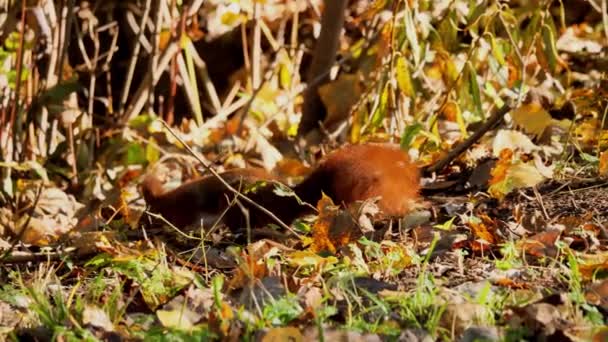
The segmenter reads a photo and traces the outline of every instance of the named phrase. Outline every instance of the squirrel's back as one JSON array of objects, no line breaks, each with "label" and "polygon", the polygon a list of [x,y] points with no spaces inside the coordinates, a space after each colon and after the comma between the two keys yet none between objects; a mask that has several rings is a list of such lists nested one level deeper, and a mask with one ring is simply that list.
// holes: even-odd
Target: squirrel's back
[{"label": "squirrel's back", "polygon": [[319,188],[329,196],[338,204],[349,204],[355,201],[364,200],[375,197],[380,197],[379,206],[383,213],[389,216],[399,216],[408,213],[412,208],[414,201],[418,198],[419,188],[419,175],[418,168],[410,160],[409,156],[404,151],[387,145],[369,144],[362,145],[350,145],[337,150],[327,155],[317,168],[306,180],[296,187],[296,191],[307,201],[315,204],[320,196]]}]

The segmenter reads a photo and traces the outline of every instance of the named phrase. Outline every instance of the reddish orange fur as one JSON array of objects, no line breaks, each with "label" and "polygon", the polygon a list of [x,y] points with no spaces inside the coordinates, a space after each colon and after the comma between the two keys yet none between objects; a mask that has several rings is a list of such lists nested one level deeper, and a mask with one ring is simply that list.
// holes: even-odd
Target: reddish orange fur
[{"label": "reddish orange fur", "polygon": [[320,197],[320,188],[337,203],[349,205],[347,204],[375,197],[380,197],[378,205],[384,214],[390,216],[401,216],[407,214],[412,208],[413,202],[417,199],[419,190],[419,175],[417,167],[412,163],[406,153],[398,149],[386,145],[367,144],[347,146],[330,153],[314,172],[301,184],[296,187],[295,191],[304,199],[315,204]]},{"label": "reddish orange fur", "polygon": [[[378,204],[383,214],[390,216],[401,216],[407,214],[412,208],[412,204],[418,198],[419,184],[418,168],[410,160],[407,154],[398,149],[384,145],[367,144],[347,146],[330,153],[308,177],[294,188],[294,192],[304,201],[316,205],[323,192],[332,198],[335,203],[348,205],[356,201],[364,200],[374,197],[380,197]],[[150,175],[142,182],[142,192],[152,211],[160,213],[171,222],[180,227],[196,223],[202,217],[216,217],[227,208],[229,202],[226,197],[234,197],[213,175],[188,182],[172,191],[164,192],[161,183],[154,175]],[[291,197],[280,197],[273,192],[273,185],[268,185],[254,193],[248,194],[253,200],[271,211],[288,224],[294,219],[309,209],[300,205]],[[248,168],[233,170],[223,173],[222,177],[234,187],[245,186],[261,180],[275,180],[273,176],[261,169]],[[238,206],[230,209],[223,222],[232,228],[241,228],[246,224]],[[250,212],[250,222],[252,226],[260,226],[272,222],[268,217],[250,206],[246,206]]]}]

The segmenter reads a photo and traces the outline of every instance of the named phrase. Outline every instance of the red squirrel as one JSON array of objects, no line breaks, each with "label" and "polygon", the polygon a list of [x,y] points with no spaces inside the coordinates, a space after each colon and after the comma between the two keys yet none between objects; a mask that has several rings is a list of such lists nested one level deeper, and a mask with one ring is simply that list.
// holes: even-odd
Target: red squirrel
[{"label": "red squirrel", "polygon": [[[405,215],[410,211],[418,196],[419,188],[419,170],[410,160],[407,154],[399,149],[385,145],[363,144],[343,147],[327,155],[320,163],[303,181],[292,188],[295,194],[304,202],[314,206],[325,192],[336,204],[349,205],[356,201],[360,201],[379,196],[378,207],[384,215],[392,217]],[[180,228],[194,224],[198,225],[202,221],[205,226],[210,225],[226,211],[221,221],[232,229],[243,228],[248,223],[253,227],[272,223],[272,219],[252,206],[240,201],[249,211],[249,217],[247,221],[238,205],[230,205],[234,195],[213,175],[193,180],[167,192],[163,191],[161,182],[152,174],[146,176],[142,184],[143,195],[152,212],[160,213],[167,220]],[[233,169],[220,174],[225,181],[237,189],[244,189],[253,184],[257,184],[255,191],[247,192],[247,196],[270,211],[287,224],[311,210],[310,206],[301,204],[293,197],[280,196],[274,192],[276,177],[262,169],[254,168]]]}]

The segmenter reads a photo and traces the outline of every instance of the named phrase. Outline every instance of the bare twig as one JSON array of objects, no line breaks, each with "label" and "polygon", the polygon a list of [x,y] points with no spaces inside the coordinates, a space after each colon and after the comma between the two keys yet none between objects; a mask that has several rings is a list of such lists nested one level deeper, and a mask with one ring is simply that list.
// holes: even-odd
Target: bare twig
[{"label": "bare twig", "polygon": [[32,262],[49,261],[57,261],[61,260],[67,256],[71,256],[76,254],[76,248],[71,248],[65,251],[45,252],[34,253],[30,252],[17,252],[13,253],[0,259],[0,264],[24,264]]},{"label": "bare twig", "polygon": [[158,81],[161,75],[165,70],[174,56],[179,50],[178,42],[173,41],[165,48],[160,57],[155,69],[150,71],[146,74],[139,87],[135,92],[129,105],[126,110],[122,119],[122,124],[126,123],[137,116],[143,107],[148,98],[148,94],[150,90]]},{"label": "bare twig", "polygon": [[[11,107],[9,132],[12,132],[14,141],[16,144],[15,133],[16,135],[15,123],[17,107],[19,106],[19,95],[21,87],[21,75],[23,63],[24,47],[24,41],[26,32],[25,25],[26,5],[26,1],[23,1],[22,4],[20,24],[21,26],[21,33],[19,39],[19,43],[17,52],[16,71],[16,76],[14,97],[14,101]],[[13,153],[18,150],[14,149]]]},{"label": "bare twig", "polygon": [[261,81],[261,57],[262,53],[261,42],[261,28],[260,22],[261,22],[259,10],[260,10],[260,6],[258,2],[254,2],[253,17],[254,24],[251,50],[251,84],[252,88],[256,88],[260,85]]},{"label": "bare twig", "polygon": [[[602,16],[602,20],[604,32],[606,36],[606,40],[608,40],[608,7],[607,0],[602,0],[601,9]],[[593,3],[593,1],[590,1],[588,2]]]},{"label": "bare twig", "polygon": [[193,44],[189,39],[185,47],[185,48],[190,55],[191,55],[199,75],[203,81],[203,84],[211,102],[211,103],[216,114],[221,110],[222,105],[216,90],[208,74],[206,62],[201,58]]},{"label": "bare twig", "polygon": [[494,113],[478,128],[476,132],[467,139],[459,144],[454,148],[442,159],[433,165],[422,171],[426,174],[431,174],[440,171],[448,165],[457,157],[476,142],[488,131],[496,124],[511,110],[511,106],[505,103],[503,106]]},{"label": "bare twig", "polygon": [[63,79],[62,78],[64,63],[67,53],[67,51],[71,37],[71,26],[74,15],[73,16],[74,6],[74,0],[67,0],[69,4],[61,9],[65,16],[65,20],[60,21],[62,22],[63,31],[61,36],[63,37],[62,44],[60,44],[61,49],[59,54],[58,69],[57,76],[58,74],[58,83],[61,83]]},{"label": "bare twig", "polygon": [[119,113],[123,113],[121,112],[126,104],[135,68],[139,55],[141,47],[141,39],[144,34],[151,6],[151,0],[146,0],[144,9],[139,26],[139,30],[137,33],[135,45],[133,49],[132,55],[130,60],[126,77],[125,82],[123,86],[121,97],[119,105]]},{"label": "bare twig", "polygon": [[42,192],[43,184],[40,184],[37,190],[36,196],[32,205],[28,213],[27,219],[23,225],[21,229],[15,238],[10,247],[3,254],[0,258],[0,263],[5,261],[5,260],[12,252],[16,246],[21,240],[27,230],[35,209],[39,201]]}]

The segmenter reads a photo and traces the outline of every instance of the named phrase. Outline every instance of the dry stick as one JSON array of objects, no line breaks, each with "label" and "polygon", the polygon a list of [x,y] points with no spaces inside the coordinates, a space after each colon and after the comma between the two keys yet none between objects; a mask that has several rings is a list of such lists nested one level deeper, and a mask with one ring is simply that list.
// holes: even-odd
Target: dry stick
[{"label": "dry stick", "polygon": [[71,27],[74,15],[74,0],[68,0],[67,10],[65,6],[60,11],[66,11],[65,21],[62,20],[64,31],[61,33],[64,33],[63,41],[60,45],[61,49],[59,57],[57,74],[58,76],[58,83],[61,83],[63,80],[63,74],[64,62],[66,57],[69,44],[71,37]]},{"label": "dry stick", "polygon": [[[153,31],[150,38],[152,47],[148,61],[148,74],[152,74],[154,71],[158,63],[159,55],[158,53],[159,49],[160,31],[160,27],[162,22],[161,5],[161,0],[155,0],[154,11],[152,21],[153,19]],[[147,107],[147,111],[151,111],[154,106],[154,87],[150,78],[149,86],[149,90]]]},{"label": "dry stick", "polygon": [[212,168],[201,158],[197,155],[187,143],[173,131],[165,121],[160,120],[165,127],[186,149],[192,156],[196,158],[199,163],[223,184],[225,188],[232,192],[237,197],[252,205],[257,209],[260,210],[274,220],[278,225],[287,230],[299,238],[301,237],[299,234],[286,224],[270,211],[259,204],[255,202],[237,190],[228,183]]},{"label": "dry stick", "polygon": [[423,174],[431,174],[440,171],[452,162],[453,158],[454,159],[471,146],[477,141],[498,122],[513,108],[505,103],[503,106],[490,116],[478,130],[466,140],[460,143],[447,154],[446,157],[429,167],[423,170]]},{"label": "dry stick", "polygon": [[[601,6],[602,20],[604,30],[605,36],[606,34],[606,39],[608,39],[608,1],[606,0],[602,0]],[[594,3],[591,1],[589,1],[589,3]]]},{"label": "dry stick", "polygon": [[[17,130],[16,129],[15,124],[17,107],[19,106],[19,96],[21,85],[21,75],[23,64],[23,60],[25,48],[24,47],[24,41],[26,32],[25,25],[26,7],[26,3],[24,0],[22,3],[20,23],[21,27],[21,33],[19,39],[19,43],[17,51],[16,72],[16,76],[14,96],[14,102],[11,107],[10,118],[9,134],[12,134],[13,142],[15,146],[17,145],[15,135]],[[17,148],[13,148],[13,159],[16,159],[16,154]]]},{"label": "dry stick", "polygon": [[31,262],[40,261],[58,261],[62,259],[67,256],[77,255],[77,251],[73,248],[67,249],[69,250],[58,252],[40,252],[36,253],[28,252],[18,252],[14,254],[9,255],[0,259],[0,263],[5,264],[23,264]]},{"label": "dry stick", "polygon": [[150,94],[148,92],[158,81],[160,77],[170,62],[173,55],[179,51],[179,46],[177,42],[171,42],[161,54],[155,69],[150,71],[144,76],[143,80],[135,92],[121,119],[120,123],[124,125],[141,113],[141,111]]},{"label": "dry stick", "polygon": [[129,62],[126,79],[124,83],[120,100],[118,113],[122,113],[127,101],[131,84],[135,70],[136,64],[140,53],[141,45],[141,40],[144,34],[148,19],[151,6],[151,0],[146,0],[144,8],[144,11],[139,24],[139,32],[137,33],[135,45],[132,52],[131,58]]},{"label": "dry stick", "polygon": [[11,253],[22,238],[28,228],[30,222],[33,216],[35,208],[37,206],[41,196],[43,185],[44,184],[40,184],[37,190],[37,192],[35,197],[34,202],[28,213],[28,217],[23,226],[15,238],[13,242],[9,248],[4,252],[0,258],[0,263],[5,261],[5,260]]}]

